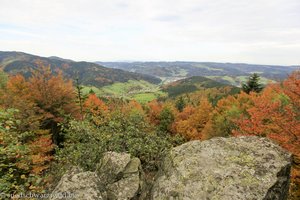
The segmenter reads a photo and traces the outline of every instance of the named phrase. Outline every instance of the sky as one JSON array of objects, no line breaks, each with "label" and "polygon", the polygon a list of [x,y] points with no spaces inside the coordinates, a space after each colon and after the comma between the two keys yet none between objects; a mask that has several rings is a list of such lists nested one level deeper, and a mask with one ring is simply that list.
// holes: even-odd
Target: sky
[{"label": "sky", "polygon": [[0,0],[0,51],[20,51],[42,56],[57,56],[74,60],[97,61],[204,61],[250,63],[257,64],[300,65],[300,0],[50,0]]}]

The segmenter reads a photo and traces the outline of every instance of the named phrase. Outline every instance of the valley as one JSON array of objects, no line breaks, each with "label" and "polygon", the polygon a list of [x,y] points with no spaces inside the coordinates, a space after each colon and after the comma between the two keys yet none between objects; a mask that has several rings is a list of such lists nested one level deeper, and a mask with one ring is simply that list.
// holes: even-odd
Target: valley
[{"label": "valley", "polygon": [[300,0],[260,0],[244,1],[234,0],[152,1],[98,0],[76,1],[1,0],[0,12],[0,200],[20,199],[77,200],[237,200],[300,200]]},{"label": "valley", "polygon": [[[260,82],[265,85],[279,81],[287,77],[287,75],[298,68],[294,66],[250,65],[252,64],[227,63],[201,62],[98,62],[94,63],[90,62],[76,62],[71,60],[53,56],[49,57],[45,57],[37,56],[21,52],[0,52],[0,69],[6,73],[11,74],[15,74],[22,73],[26,78],[30,76],[32,71],[38,69],[38,64],[41,63],[46,66],[49,66],[53,73],[61,71],[66,78],[70,78],[82,85],[85,96],[90,92],[95,92],[97,96],[118,98],[127,100],[134,99],[141,103],[145,103],[155,99],[164,98],[188,92],[193,92],[203,89],[218,86],[230,86],[239,88],[253,72],[260,75]],[[196,81],[192,85],[187,83],[184,79]]]},{"label": "valley", "polygon": [[[151,182],[158,173],[166,152],[181,145],[185,146],[190,141],[199,140],[199,144],[211,141],[215,138],[235,138],[235,136],[252,135],[268,137],[295,156],[295,163],[299,157],[299,139],[291,141],[299,135],[299,70],[292,66],[268,66],[239,64],[176,62],[122,63],[103,63],[79,62],[56,57],[41,57],[19,52],[0,52],[0,134],[2,153],[0,157],[2,176],[0,183],[4,183],[7,194],[28,191],[42,193],[46,190],[56,192],[71,166],[77,166],[92,173],[97,169],[96,163],[108,152],[120,153],[125,152],[139,160],[140,167],[146,175],[147,182]],[[292,165],[291,176],[290,195],[292,200],[299,192],[299,164],[288,164]],[[24,163],[29,163],[30,168],[24,168]],[[232,166],[231,155],[228,164]],[[217,148],[213,148],[208,152],[214,152]],[[15,184],[21,187],[15,188]],[[221,150],[223,156],[225,151]]]},{"label": "valley", "polygon": [[234,63],[226,63],[204,62],[181,62],[176,62],[96,62],[102,65],[107,67],[120,69],[128,71],[133,72],[154,76],[161,79],[163,83],[169,83],[178,80],[193,76],[202,76],[224,83],[240,87],[242,82],[244,82],[249,75],[255,73],[259,74],[261,76],[261,80],[264,85],[270,82],[279,81],[287,77],[287,75],[299,68],[299,66],[285,66],[263,65],[252,64]]},{"label": "valley", "polygon": [[92,90],[97,96],[106,97],[110,97],[119,98],[127,100],[134,99],[141,103],[145,103],[161,97],[165,97],[167,94],[161,90],[161,89],[160,85],[154,84],[144,81],[129,80],[128,82],[122,83],[118,82],[111,85],[106,86],[99,88],[92,86],[84,86],[84,87],[83,91],[86,96]]}]

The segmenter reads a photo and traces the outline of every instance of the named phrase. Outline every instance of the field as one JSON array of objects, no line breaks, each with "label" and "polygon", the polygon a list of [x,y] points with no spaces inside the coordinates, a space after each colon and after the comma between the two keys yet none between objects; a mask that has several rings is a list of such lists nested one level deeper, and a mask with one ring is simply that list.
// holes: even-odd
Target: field
[{"label": "field", "polygon": [[[237,77],[231,76],[205,76],[208,78],[224,83],[226,83],[239,87],[241,86],[241,84],[246,82],[248,78],[248,76],[235,76]],[[265,85],[269,83],[273,83],[276,82],[272,80],[261,76],[260,83]]]},{"label": "field", "polygon": [[85,86],[83,89],[83,94],[87,94],[92,90],[98,95],[96,96],[111,97],[116,97],[126,99],[134,99],[141,103],[145,103],[162,96],[163,96],[167,95],[163,92],[162,92],[159,85],[152,84],[148,82],[144,81],[140,81],[130,80],[130,81],[123,83],[117,83],[99,88],[94,87],[90,86]]},{"label": "field", "polygon": [[[153,84],[142,80],[139,81],[135,80],[129,80],[128,82],[122,83],[118,82],[111,85],[105,86],[99,88],[92,86],[86,86],[82,89],[84,94],[88,94],[92,90],[97,96],[102,97],[113,97],[125,99],[134,99],[141,103],[146,103],[160,97],[170,96],[174,96],[173,92],[178,93],[190,91],[191,92],[197,90],[198,86],[195,85],[199,84],[206,88],[215,87],[218,85],[227,84],[235,86],[240,87],[242,83],[247,81],[248,76],[235,76],[237,77],[229,76],[205,76],[212,80],[207,80],[203,77],[199,79],[197,77],[184,79],[184,76],[180,76],[178,77],[159,77],[163,80],[160,85]],[[171,83],[180,80],[184,83],[184,82],[193,80],[197,82],[194,83],[182,84],[173,88],[165,89],[165,86]],[[272,80],[262,77],[261,82],[262,84],[266,84]]]}]

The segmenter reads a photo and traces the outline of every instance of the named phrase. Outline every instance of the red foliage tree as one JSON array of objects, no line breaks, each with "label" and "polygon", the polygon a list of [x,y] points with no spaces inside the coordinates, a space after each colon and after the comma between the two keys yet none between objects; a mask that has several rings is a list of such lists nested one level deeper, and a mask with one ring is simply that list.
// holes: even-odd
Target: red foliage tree
[{"label": "red foliage tree", "polygon": [[[238,129],[232,132],[235,135],[258,135],[267,137],[275,141],[284,148],[291,152],[293,154],[294,162],[292,174],[294,187],[300,187],[300,105],[300,72],[298,71],[292,74],[281,84],[277,84],[271,85],[264,89],[260,95],[249,94],[253,102],[253,106],[247,109],[245,114],[241,116],[241,118],[236,120],[236,124],[238,125]],[[300,192],[298,188],[298,197],[300,196]]]}]

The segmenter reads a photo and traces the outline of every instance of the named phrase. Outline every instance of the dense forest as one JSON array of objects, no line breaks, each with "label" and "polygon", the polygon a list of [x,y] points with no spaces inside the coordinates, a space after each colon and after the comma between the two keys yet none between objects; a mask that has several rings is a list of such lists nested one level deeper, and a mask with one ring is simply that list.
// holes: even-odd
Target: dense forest
[{"label": "dense forest", "polygon": [[290,190],[290,199],[299,197],[300,177],[300,71],[293,72],[283,82],[267,84],[264,88],[258,83],[259,77],[253,74],[239,91],[229,86],[200,88],[195,86],[189,92],[183,92],[195,78],[183,82],[180,86],[174,84],[167,88],[173,95],[141,104],[134,100],[127,100],[98,96],[91,90],[89,94],[84,94],[80,82],[73,82],[60,71],[52,72],[50,67],[38,66],[27,78],[20,74],[9,76],[0,70],[0,177],[0,191],[9,194],[13,194],[29,191],[43,193],[51,190],[63,174],[70,166],[77,165],[86,170],[94,170],[95,165],[105,151],[127,152],[139,158],[148,177],[154,176],[166,150],[190,140],[205,140],[215,137],[223,137],[249,135],[256,135],[262,137],[268,137],[293,154],[292,182]]},{"label": "dense forest", "polygon": [[151,83],[159,83],[160,79],[152,76],[124,71],[119,69],[113,69],[107,68],[95,63],[89,62],[77,62],[67,59],[60,58],[56,57],[43,57],[29,54],[21,52],[0,51],[0,69],[9,74],[16,74],[20,73],[26,77],[32,76],[31,75],[32,70],[38,69],[40,65],[49,65],[53,72],[61,71],[66,78],[73,79],[79,78],[82,84],[95,86],[99,87],[111,84],[115,82],[125,82],[129,80],[143,80],[147,81]]}]

